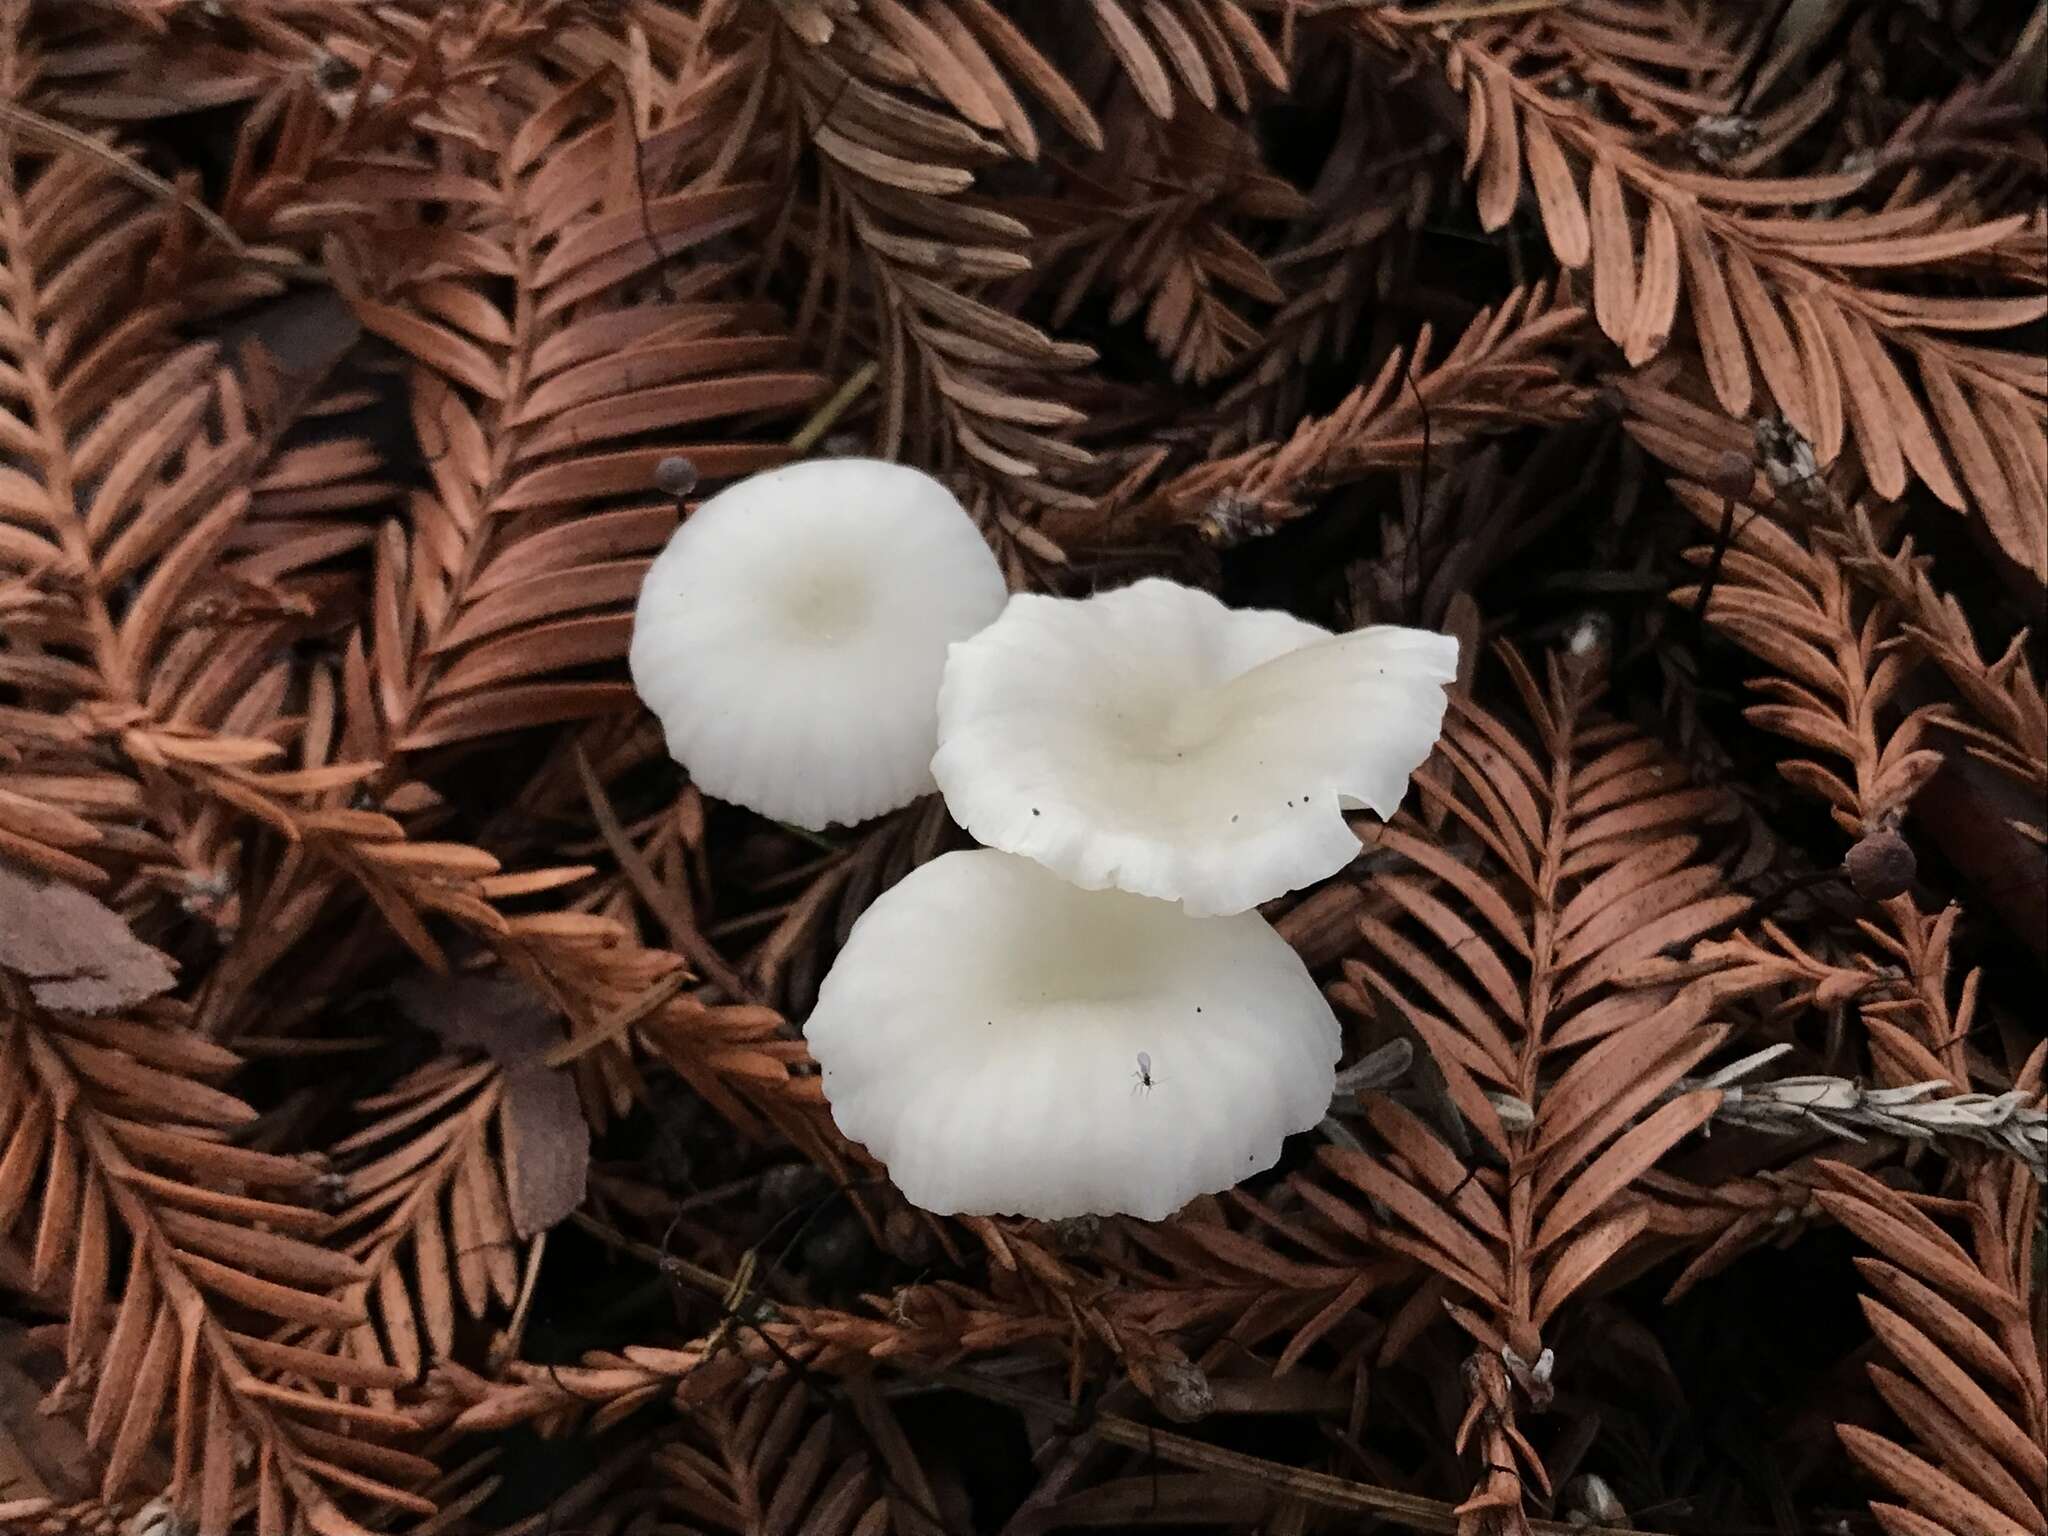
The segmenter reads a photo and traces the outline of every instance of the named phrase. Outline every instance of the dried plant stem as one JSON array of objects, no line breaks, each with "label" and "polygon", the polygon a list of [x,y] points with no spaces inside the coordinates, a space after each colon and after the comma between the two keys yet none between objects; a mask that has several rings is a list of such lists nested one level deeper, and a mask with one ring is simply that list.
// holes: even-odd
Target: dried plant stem
[{"label": "dried plant stem", "polygon": [[203,202],[99,139],[13,102],[0,101],[0,124],[47,148],[72,150],[97,160],[124,180],[158,200],[170,204],[193,219],[238,260],[282,273],[304,274],[311,270],[304,264],[252,252],[229,224]]},{"label": "dried plant stem", "polygon": [[860,366],[789,440],[789,446],[793,453],[801,455],[813,448],[871,385],[879,373],[879,364],[870,360]]},{"label": "dried plant stem", "polygon": [[565,1067],[590,1054],[603,1045],[623,1040],[633,1027],[650,1017],[687,985],[690,979],[686,970],[678,968],[659,980],[638,998],[603,1018],[593,1030],[563,1042],[544,1057],[545,1065],[554,1068]]},{"label": "dried plant stem", "polygon": [[1923,1143],[1951,1138],[1987,1147],[2020,1161],[2037,1180],[2048,1184],[2048,1111],[2035,1105],[2027,1093],[1945,1093],[1952,1086],[1944,1079],[1873,1089],[1841,1077],[1809,1075],[1738,1085],[1737,1080],[1791,1050],[1781,1044],[1755,1054],[1707,1076],[1681,1079],[1664,1097],[1668,1099],[1702,1089],[1721,1089],[1722,1099],[1713,1119],[1718,1123],[1788,1135],[1815,1131],[1859,1141],[1866,1135],[1886,1135]]},{"label": "dried plant stem", "polygon": [[516,1358],[520,1352],[547,1244],[548,1232],[544,1230],[535,1235],[528,1246],[522,1270],[519,1292],[503,1335],[501,1349],[505,1358]]},{"label": "dried plant stem", "polygon": [[593,817],[601,833],[636,892],[659,919],[671,943],[713,984],[734,1000],[760,1001],[758,992],[725,959],[713,943],[700,932],[691,914],[675,899],[628,836],[580,744],[573,750],[577,773]]}]

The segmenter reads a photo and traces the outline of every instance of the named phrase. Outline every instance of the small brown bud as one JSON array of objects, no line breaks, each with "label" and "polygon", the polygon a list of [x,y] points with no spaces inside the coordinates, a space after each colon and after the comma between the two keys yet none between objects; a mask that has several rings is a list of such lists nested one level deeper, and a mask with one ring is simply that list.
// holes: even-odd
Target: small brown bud
[{"label": "small brown bud", "polygon": [[694,490],[698,482],[697,470],[688,458],[677,455],[663,457],[654,468],[655,485],[663,494],[679,499],[688,495]]},{"label": "small brown bud", "polygon": [[1184,1359],[1170,1359],[1159,1362],[1148,1374],[1147,1393],[1153,1403],[1166,1418],[1178,1423],[1193,1423],[1207,1417],[1215,1408],[1214,1391],[1204,1371],[1194,1362]]},{"label": "small brown bud", "polygon": [[1886,828],[1868,833],[1856,842],[1847,853],[1844,863],[1850,883],[1859,896],[1871,901],[1881,901],[1903,894],[1911,885],[1917,873],[1917,862],[1911,846],[1897,831]]},{"label": "small brown bud", "polygon": [[1709,480],[1712,489],[1731,500],[1747,498],[1753,487],[1756,472],[1752,459],[1736,450],[1727,450],[1720,455]]}]

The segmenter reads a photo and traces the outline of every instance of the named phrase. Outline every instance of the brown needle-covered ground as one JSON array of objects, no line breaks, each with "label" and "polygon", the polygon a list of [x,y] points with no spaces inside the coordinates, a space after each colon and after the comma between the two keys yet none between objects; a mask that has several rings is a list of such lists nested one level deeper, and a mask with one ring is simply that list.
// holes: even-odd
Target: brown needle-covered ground
[{"label": "brown needle-covered ground", "polygon": [[[13,1533],[1029,1536],[1058,1531],[2048,1535],[2043,970],[2048,963],[2048,722],[2040,635],[2048,570],[2047,10],[1969,0],[1430,0],[0,0],[0,1530]],[[801,1034],[821,973],[876,893],[961,837],[935,801],[821,840],[703,799],[666,755],[623,666],[637,581],[680,515],[654,467],[686,457],[698,489],[818,452],[900,458],[953,484],[1020,588],[1073,593],[1158,572],[1333,625],[1422,623],[1467,642],[1449,730],[1395,823],[1362,824],[1356,864],[1269,911],[1340,1007],[1348,1067],[1330,1117],[1271,1173],[1159,1223],[927,1218],[834,1130]]]}]

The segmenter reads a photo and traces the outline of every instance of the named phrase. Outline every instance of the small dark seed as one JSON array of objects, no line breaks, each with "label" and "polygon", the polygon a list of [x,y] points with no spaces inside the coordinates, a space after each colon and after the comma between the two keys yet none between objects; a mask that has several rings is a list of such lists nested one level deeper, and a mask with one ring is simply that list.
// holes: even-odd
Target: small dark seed
[{"label": "small dark seed", "polygon": [[1733,450],[1728,450],[1719,455],[1708,481],[1713,489],[1730,499],[1738,499],[1747,495],[1752,488],[1755,476],[1755,465],[1749,456]]},{"label": "small dark seed", "polygon": [[1917,862],[1912,848],[1895,830],[1881,829],[1867,834],[1851,847],[1844,861],[1851,885],[1865,900],[1882,901],[1903,894],[1912,884],[1917,874]]},{"label": "small dark seed", "polygon": [[674,497],[687,496],[698,484],[698,472],[689,458],[678,455],[663,457],[655,467],[654,475],[656,487],[664,494]]}]

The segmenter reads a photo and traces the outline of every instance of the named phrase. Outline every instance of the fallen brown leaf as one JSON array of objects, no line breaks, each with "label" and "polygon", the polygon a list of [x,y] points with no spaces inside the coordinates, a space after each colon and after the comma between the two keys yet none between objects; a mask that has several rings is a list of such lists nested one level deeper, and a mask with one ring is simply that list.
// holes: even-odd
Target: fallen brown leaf
[{"label": "fallen brown leaf", "polygon": [[66,885],[41,882],[0,867],[0,968],[23,976],[40,1006],[62,1012],[111,1013],[167,991],[176,983],[170,958],[138,941],[119,915],[84,891]]}]

